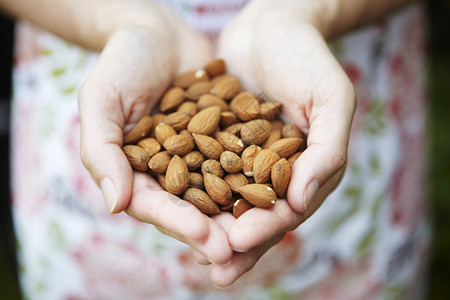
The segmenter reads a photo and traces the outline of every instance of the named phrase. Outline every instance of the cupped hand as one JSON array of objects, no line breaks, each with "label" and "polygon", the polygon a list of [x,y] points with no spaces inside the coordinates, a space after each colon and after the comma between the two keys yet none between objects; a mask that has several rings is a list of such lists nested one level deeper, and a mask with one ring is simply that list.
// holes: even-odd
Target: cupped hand
[{"label": "cupped hand", "polygon": [[[133,172],[127,159],[122,151],[123,137],[142,117],[150,112],[171,81],[178,73],[204,65],[211,57],[211,51],[208,41],[193,31],[174,13],[164,6],[148,1],[142,1],[146,5],[138,8],[146,11],[142,20],[133,20],[129,26],[121,26],[112,33],[95,66],[80,90],[79,97],[79,107],[81,122],[81,155],[83,163],[102,190],[108,210],[112,213],[124,211],[137,219],[154,225],[161,231],[187,244],[207,257],[212,263],[223,264],[229,260],[231,252],[225,231],[213,220],[202,214],[190,204],[181,205],[178,198],[163,191],[155,180],[146,174]],[[137,7],[129,8],[125,2],[123,12]]]},{"label": "cupped hand", "polygon": [[281,102],[284,106],[284,114],[288,121],[300,127],[307,136],[307,148],[293,166],[291,181],[287,194],[287,200],[280,200],[270,210],[253,208],[234,221],[228,216],[225,222],[231,247],[236,250],[230,264],[226,266],[212,266],[211,277],[216,284],[222,286],[229,285],[251,268],[268,249],[279,241],[285,232],[295,229],[316,211],[328,195],[335,189],[343,175],[346,163],[347,151],[352,120],[356,104],[354,89],[349,79],[329,49],[320,29],[320,20],[315,18],[314,9],[310,4],[315,1],[297,1],[285,0],[282,2],[264,1],[251,1],[232,22],[222,32],[217,55],[226,60],[229,72],[238,76],[246,89],[264,93],[268,98]]}]

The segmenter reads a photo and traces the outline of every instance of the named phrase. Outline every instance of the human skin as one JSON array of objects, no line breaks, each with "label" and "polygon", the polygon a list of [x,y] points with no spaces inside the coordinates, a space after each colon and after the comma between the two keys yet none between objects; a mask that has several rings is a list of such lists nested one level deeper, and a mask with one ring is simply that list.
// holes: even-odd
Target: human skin
[{"label": "human skin", "polygon": [[[328,194],[337,186],[344,172],[351,124],[356,103],[355,94],[351,83],[326,45],[328,40],[384,16],[410,1],[404,0],[285,0],[281,1],[251,0],[222,33],[217,55],[225,59],[230,73],[238,75],[246,89],[262,92],[285,105],[287,117],[306,132],[308,148],[295,163],[286,201],[278,201],[274,208],[267,210],[255,208],[237,219],[226,213],[210,219],[191,206],[163,191],[155,180],[145,174],[133,172],[121,149],[123,134],[129,131],[143,115],[148,114],[172,79],[181,72],[204,65],[212,56],[211,49],[205,38],[194,32],[170,9],[153,1],[139,0],[14,0],[0,0],[0,5],[14,16],[24,18],[64,38],[90,49],[101,51],[100,58],[79,93],[79,106],[81,121],[81,157],[84,164],[102,190],[108,210],[112,213],[125,212],[140,221],[155,225],[159,230],[191,246],[198,261],[204,264],[211,263],[211,279],[217,286],[228,286],[253,267],[262,255],[282,238],[285,232],[295,229],[318,209]],[[269,221],[268,226],[260,227],[261,220]]]}]

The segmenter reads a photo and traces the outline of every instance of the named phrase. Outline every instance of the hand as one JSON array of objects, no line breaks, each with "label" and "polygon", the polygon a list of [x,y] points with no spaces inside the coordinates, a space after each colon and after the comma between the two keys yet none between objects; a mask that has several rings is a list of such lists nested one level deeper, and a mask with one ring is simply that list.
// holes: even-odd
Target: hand
[{"label": "hand", "polygon": [[[211,273],[212,280],[219,286],[226,286],[230,284],[251,268],[268,249],[279,241],[285,232],[295,229],[317,210],[329,193],[337,186],[344,172],[351,124],[355,108],[355,94],[351,83],[329,49],[323,36],[319,30],[319,20],[315,19],[311,5],[315,1],[294,1],[286,0],[282,2],[264,1],[251,1],[232,22],[223,31],[219,45],[218,56],[225,59],[230,73],[235,74],[241,79],[245,88],[266,94],[269,98],[282,102],[287,118],[301,128],[307,135],[307,148],[295,163],[286,200],[279,200],[271,210],[253,208],[235,221],[228,216],[216,218],[228,231],[230,246],[239,252],[234,253],[230,264],[226,266],[212,266]],[[206,262],[197,254],[198,261]]]},{"label": "hand", "polygon": [[[81,155],[83,163],[102,190],[109,211],[114,214],[125,210],[128,214],[143,222],[153,224],[163,232],[187,244],[207,257],[211,262],[222,264],[228,261],[232,252],[228,244],[226,233],[215,221],[202,214],[190,204],[182,205],[178,198],[163,191],[155,180],[146,174],[133,172],[121,148],[124,134],[134,126],[142,116],[149,113],[176,74],[205,64],[211,58],[211,49],[206,40],[194,32],[176,15],[165,7],[145,0],[145,5],[138,8],[144,11],[142,20],[134,19],[132,25],[119,27],[112,33],[93,70],[79,92],[79,106],[81,122]],[[125,15],[129,6],[124,6],[123,11]]]}]

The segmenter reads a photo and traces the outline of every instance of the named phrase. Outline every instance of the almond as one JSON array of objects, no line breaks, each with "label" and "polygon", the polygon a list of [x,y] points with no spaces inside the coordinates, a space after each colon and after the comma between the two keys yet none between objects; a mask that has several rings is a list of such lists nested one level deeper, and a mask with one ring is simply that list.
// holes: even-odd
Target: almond
[{"label": "almond", "polygon": [[230,133],[226,132],[218,132],[215,136],[217,140],[223,147],[226,150],[239,154],[243,151],[244,147],[244,144],[241,139],[240,139],[236,136]]},{"label": "almond", "polygon": [[228,204],[224,205],[221,205],[219,206],[222,212],[223,211],[227,211],[232,212],[234,203],[237,200],[233,199],[235,198],[234,195],[232,199]]},{"label": "almond", "polygon": [[235,97],[233,99],[230,103],[230,110],[234,112],[242,121],[249,121],[258,118],[260,113],[260,104],[258,100],[258,96],[254,93],[246,91],[240,93]]},{"label": "almond", "polygon": [[179,195],[183,193],[188,187],[189,183],[189,173],[186,165],[184,161],[176,154],[169,162],[165,176],[165,185],[168,192],[175,195]]},{"label": "almond", "polygon": [[253,145],[251,144],[259,145],[265,142],[268,138],[270,134],[271,130],[271,125],[269,121],[262,119],[257,119],[248,122],[244,124],[244,125],[241,129],[241,138],[244,143],[248,145]]},{"label": "almond", "polygon": [[272,166],[271,177],[273,188],[277,194],[280,198],[284,196],[286,192],[290,180],[291,174],[291,168],[289,162],[285,159],[287,158],[281,158],[273,167]]},{"label": "almond", "polygon": [[212,134],[218,127],[220,119],[221,112],[221,108],[217,106],[213,106],[204,109],[193,116],[187,127],[190,132],[197,134],[208,135]]},{"label": "almond", "polygon": [[197,104],[191,101],[185,101],[178,107],[177,112],[182,112],[187,114],[191,116],[191,117],[195,115],[198,111]]},{"label": "almond", "polygon": [[164,143],[164,147],[168,152],[171,155],[175,155],[182,156],[192,151],[195,146],[194,140],[192,136],[182,135],[175,135],[166,139]]},{"label": "almond", "polygon": [[241,173],[232,173],[234,174],[229,174],[224,177],[224,181],[227,183],[231,190],[231,191],[235,193],[239,193],[239,191],[238,191],[240,187],[248,184],[248,180],[246,176]]},{"label": "almond", "polygon": [[166,139],[177,134],[176,132],[171,126],[164,123],[159,123],[155,128],[155,136],[158,142],[162,145],[163,145]]},{"label": "almond", "polygon": [[207,214],[218,214],[221,212],[218,206],[211,198],[207,193],[197,188],[188,188],[185,192],[182,198],[192,204],[199,209],[202,213]]},{"label": "almond", "polygon": [[175,131],[179,131],[187,128],[187,124],[188,124],[192,117],[192,116],[187,113],[183,112],[174,112],[164,117],[163,122],[168,125],[172,127]]},{"label": "almond", "polygon": [[146,150],[138,146],[134,145],[127,145],[123,147],[123,151],[125,154],[130,164],[135,170],[145,172],[148,168],[148,164],[150,157]]},{"label": "almond", "polygon": [[209,173],[213,174],[221,178],[223,178],[225,174],[224,170],[221,165],[219,161],[212,159],[208,159],[203,162],[201,166],[201,170],[202,174]]},{"label": "almond", "polygon": [[254,207],[254,205],[244,199],[239,199],[234,202],[233,207],[232,213],[235,218],[238,218],[244,213],[250,209]]},{"label": "almond", "polygon": [[231,173],[236,173],[241,171],[243,167],[243,163],[241,158],[236,154],[230,151],[224,151],[220,156],[220,163],[222,167],[226,172]]},{"label": "almond", "polygon": [[151,157],[155,154],[161,151],[161,146],[158,141],[154,138],[146,138],[141,140],[140,140],[137,145],[144,149],[150,156]]},{"label": "almond", "polygon": [[186,154],[183,158],[187,166],[189,171],[194,171],[200,168],[200,167],[205,160],[203,155],[198,151],[193,151],[191,152]]},{"label": "almond", "polygon": [[209,93],[213,86],[213,83],[209,81],[203,81],[192,84],[185,92],[185,98],[196,101],[200,98],[201,95]]},{"label": "almond", "polygon": [[231,201],[232,197],[232,193],[226,182],[217,176],[213,174],[209,173],[204,173],[204,182],[205,188],[209,196],[217,203],[222,205],[226,205]]},{"label": "almond", "polygon": [[167,168],[170,161],[172,157],[170,155],[167,151],[163,151],[156,154],[150,159],[148,163],[148,167],[152,170],[158,173],[166,173]]},{"label": "almond", "polygon": [[216,76],[222,74],[226,72],[226,65],[224,60],[219,58],[217,58],[208,62],[205,67],[206,72],[211,76]]},{"label": "almond", "polygon": [[271,120],[281,112],[282,108],[282,104],[278,102],[267,102],[260,104],[260,118]]},{"label": "almond", "polygon": [[268,182],[270,178],[271,174],[271,170],[273,166],[280,158],[277,153],[273,151],[268,149],[264,149],[259,152],[256,156],[254,161],[253,170],[253,176],[256,183],[260,183],[262,184]]},{"label": "almond", "polygon": [[226,127],[235,123],[239,120],[238,119],[234,112],[228,111],[224,111],[221,113],[220,126],[222,127]]},{"label": "almond", "polygon": [[243,186],[239,189],[239,193],[249,202],[257,207],[266,208],[272,207],[276,203],[277,195],[274,190],[267,186],[263,184],[259,184],[251,184]]},{"label": "almond", "polygon": [[240,132],[242,128],[245,125],[242,123],[238,123],[231,125],[230,125],[222,131],[227,132],[239,137],[240,136]]},{"label": "almond", "polygon": [[163,190],[167,191],[165,184],[165,175],[163,174],[157,173],[157,175],[156,176],[158,181],[160,185]]},{"label": "almond", "polygon": [[189,187],[199,188],[200,189],[204,189],[203,177],[202,175],[198,173],[190,172],[189,175]]},{"label": "almond", "polygon": [[248,146],[250,147],[245,148],[243,152],[242,153],[241,158],[243,162],[243,173],[248,177],[252,177],[253,175],[253,167],[255,158],[258,153],[262,150],[260,146],[254,145]]},{"label": "almond", "polygon": [[300,129],[296,126],[292,124],[287,124],[283,126],[282,130],[282,134],[283,138],[302,138],[303,140],[303,135]]},{"label": "almond", "polygon": [[193,134],[194,139],[197,146],[201,153],[206,157],[212,159],[219,159],[220,155],[224,151],[222,145],[217,141],[211,137],[206,135],[197,134]]},{"label": "almond", "polygon": [[163,96],[160,103],[160,110],[163,112],[177,108],[183,101],[184,99],[184,91],[182,88],[178,87],[174,87],[170,89],[163,95]]},{"label": "almond", "polygon": [[228,110],[228,104],[221,98],[215,95],[211,94],[203,94],[198,100],[197,105],[199,110],[202,110],[209,107],[214,106],[218,106],[220,107],[222,112]]},{"label": "almond", "polygon": [[298,152],[296,153],[295,153],[288,158],[288,161],[291,167],[292,168],[295,162],[302,153],[303,152]]},{"label": "almond", "polygon": [[303,139],[299,138],[283,138],[279,140],[270,145],[269,149],[275,152],[282,158],[287,158],[294,154],[299,148],[302,143],[303,143]]},{"label": "almond", "polygon": [[198,82],[204,81],[208,81],[209,77],[206,71],[202,69],[198,69],[200,70],[195,70],[186,72],[180,75],[173,81],[173,85],[177,87],[185,88],[189,88],[192,85]]},{"label": "almond", "polygon": [[143,116],[136,125],[129,133],[125,135],[124,140],[124,144],[129,144],[134,143],[146,137],[150,134],[152,128],[153,122],[153,121],[152,117],[148,116]]},{"label": "almond", "polygon": [[224,99],[230,99],[237,95],[240,91],[240,84],[238,78],[234,76],[230,75],[229,75],[215,82],[212,91],[214,94]]},{"label": "almond", "polygon": [[155,130],[156,126],[162,122],[166,115],[162,113],[158,113],[152,116],[153,120],[153,124],[152,127],[150,134],[150,136],[154,138],[155,136]]},{"label": "almond", "polygon": [[275,129],[277,130],[271,130],[270,134],[267,140],[263,143],[261,147],[264,149],[268,149],[274,142],[278,141],[281,137],[281,130],[279,129]]},{"label": "almond", "polygon": [[273,120],[271,120],[272,130],[279,130],[277,129],[281,130],[285,124],[285,122],[281,120],[277,119]]}]

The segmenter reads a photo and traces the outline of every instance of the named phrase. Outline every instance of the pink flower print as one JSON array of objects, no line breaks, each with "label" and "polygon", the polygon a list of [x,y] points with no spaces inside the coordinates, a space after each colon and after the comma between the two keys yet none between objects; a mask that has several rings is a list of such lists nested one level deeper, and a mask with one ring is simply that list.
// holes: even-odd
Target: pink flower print
[{"label": "pink flower print", "polygon": [[34,27],[27,23],[22,22],[18,22],[15,29],[14,54],[14,66],[16,67],[21,64],[28,63],[38,58],[40,53],[40,48],[38,43],[38,39],[39,31]]}]

